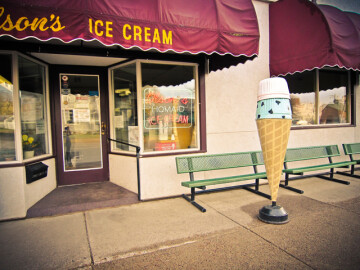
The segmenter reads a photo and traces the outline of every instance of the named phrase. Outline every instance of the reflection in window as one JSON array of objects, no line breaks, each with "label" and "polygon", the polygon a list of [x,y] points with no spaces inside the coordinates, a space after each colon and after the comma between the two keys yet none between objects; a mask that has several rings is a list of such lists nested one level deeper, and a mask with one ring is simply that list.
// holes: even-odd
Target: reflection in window
[{"label": "reflection in window", "polygon": [[320,89],[319,96],[320,118],[320,124],[343,123],[347,123],[347,101],[346,99],[347,95],[348,81],[346,72],[320,71],[319,74],[319,81]]},{"label": "reflection in window", "polygon": [[[136,65],[135,63],[112,70],[112,76],[114,91],[114,110],[113,123],[115,130],[115,139],[122,142],[134,145],[139,146],[139,135],[137,111],[137,102],[136,79]],[[135,151],[135,148],[120,143],[116,143],[116,148],[128,151]]]},{"label": "reflection in window", "polygon": [[144,151],[169,151],[183,149],[198,148],[197,141],[196,105],[195,66],[171,65],[145,63],[141,63],[142,85],[143,109],[143,125]]},{"label": "reflection in window", "polygon": [[285,77],[288,83],[290,91],[291,102],[293,117],[292,125],[311,125],[315,123],[315,73],[306,71],[299,74],[289,75]]},{"label": "reflection in window", "polygon": [[101,115],[100,110],[99,83],[99,79],[97,75],[82,75],[60,74],[61,90],[61,113],[63,137],[63,150],[64,170],[68,171],[81,169],[98,168],[102,167],[100,124]]},{"label": "reflection in window", "polygon": [[[177,150],[197,149],[199,147],[197,129],[197,82],[196,78],[197,74],[197,67],[193,64],[170,64],[148,61],[145,63],[139,60],[135,62],[122,65],[112,70],[112,85],[114,98],[112,122],[114,139],[121,142],[133,145],[140,146],[143,152],[172,151]],[[112,144],[116,149],[128,151],[135,151],[136,148],[117,142]]]},{"label": "reflection in window", "polygon": [[15,134],[14,136],[15,128],[14,110],[13,97],[12,70],[12,55],[0,54],[0,115],[0,161],[12,161],[16,159],[15,148]]},{"label": "reflection in window", "polygon": [[348,76],[349,72],[338,70],[319,70],[319,72],[313,71],[307,71],[285,76],[289,86],[293,116],[293,125],[333,124],[344,123],[350,123],[349,109],[347,105],[350,100],[350,87],[348,84]]},{"label": "reflection in window", "polygon": [[26,159],[48,153],[46,132],[47,132],[46,116],[45,87],[45,67],[22,57],[19,57],[19,87],[21,120],[23,155],[24,159]]}]

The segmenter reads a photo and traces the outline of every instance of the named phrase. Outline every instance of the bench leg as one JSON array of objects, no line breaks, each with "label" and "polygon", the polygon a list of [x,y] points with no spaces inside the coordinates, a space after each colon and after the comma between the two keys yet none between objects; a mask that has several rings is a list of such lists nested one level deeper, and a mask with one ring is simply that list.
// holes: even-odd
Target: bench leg
[{"label": "bench leg", "polygon": [[285,177],[285,185],[280,183],[280,185],[279,186],[283,188],[297,193],[302,194],[304,193],[304,191],[293,187],[288,186],[289,178],[289,176],[286,172]]},{"label": "bench leg", "polygon": [[338,174],[352,177],[357,178],[359,178],[360,180],[360,175],[357,175],[345,172],[337,172]]},{"label": "bench leg", "polygon": [[259,179],[256,179],[255,187],[254,189],[249,186],[244,186],[243,189],[244,189],[251,192],[264,197],[268,199],[271,199],[271,196],[267,194],[260,191],[259,190]]},{"label": "bench leg", "polygon": [[322,175],[320,175],[316,176],[316,177],[329,181],[331,181],[347,185],[351,184],[349,183],[351,182],[347,181],[336,179],[330,176],[331,177],[327,177]]},{"label": "bench leg", "polygon": [[351,167],[351,171],[350,173],[341,171],[337,171],[338,174],[352,177],[357,178],[359,178],[360,180],[360,176],[359,175],[355,175],[355,167],[353,164]]},{"label": "bench leg", "polygon": [[285,184],[285,185],[283,184],[278,185],[283,188],[297,193],[302,194],[304,193],[304,191],[293,187],[291,187]]},{"label": "bench leg", "polygon": [[181,196],[189,202],[194,206],[200,210],[200,211],[204,213],[205,211],[206,213],[206,209],[197,203],[195,201],[195,188],[191,188],[191,198],[190,198],[184,194]]},{"label": "bench leg", "polygon": [[317,175],[317,177],[322,179],[335,182],[348,185],[350,184],[350,182],[342,180],[336,179],[332,176],[334,176],[334,168],[331,168],[330,171],[330,175],[329,177],[322,175]]}]

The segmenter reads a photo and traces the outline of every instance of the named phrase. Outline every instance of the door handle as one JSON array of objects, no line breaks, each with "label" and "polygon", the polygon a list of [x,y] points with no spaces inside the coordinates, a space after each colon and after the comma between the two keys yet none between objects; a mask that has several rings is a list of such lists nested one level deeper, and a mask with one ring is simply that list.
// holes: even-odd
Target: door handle
[{"label": "door handle", "polygon": [[101,124],[101,135],[105,135],[106,129],[106,125],[103,121]]}]

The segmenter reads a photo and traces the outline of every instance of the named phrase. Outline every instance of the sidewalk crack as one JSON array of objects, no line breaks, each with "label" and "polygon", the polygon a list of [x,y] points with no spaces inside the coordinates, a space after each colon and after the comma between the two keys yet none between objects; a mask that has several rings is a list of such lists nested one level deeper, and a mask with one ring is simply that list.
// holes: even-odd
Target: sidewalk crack
[{"label": "sidewalk crack", "polygon": [[90,255],[91,262],[91,266],[95,265],[94,264],[94,258],[91,246],[89,234],[87,222],[86,212],[83,212],[85,226],[86,234],[87,241]]}]

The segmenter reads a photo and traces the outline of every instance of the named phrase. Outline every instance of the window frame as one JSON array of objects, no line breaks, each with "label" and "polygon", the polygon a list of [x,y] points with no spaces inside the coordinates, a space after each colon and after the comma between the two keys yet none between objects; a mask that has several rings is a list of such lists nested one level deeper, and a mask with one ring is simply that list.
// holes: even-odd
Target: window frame
[{"label": "window frame", "polygon": [[[315,80],[314,81],[315,105],[314,103],[315,109],[315,123],[311,125],[296,125],[292,124],[291,129],[309,129],[330,128],[347,127],[351,127],[356,126],[355,121],[356,108],[355,103],[355,87],[357,83],[353,78],[352,73],[354,71],[333,67],[325,67],[320,69],[306,70],[314,73]],[[346,102],[347,110],[346,108],[347,118],[347,123],[336,123],[320,124],[320,71],[332,71],[345,72],[347,75],[347,83],[348,85],[346,89]],[[289,74],[286,76],[291,76],[295,74]],[[286,79],[285,76],[281,76]],[[291,95],[291,89],[290,92]]]},{"label": "window frame", "polygon": [[[114,120],[113,118],[115,114],[114,105],[114,93],[115,89],[112,76],[113,70],[127,65],[136,64],[136,77],[137,99],[137,105],[139,142],[140,152],[141,156],[150,156],[173,155],[186,153],[201,152],[201,120],[200,113],[201,115],[200,100],[200,89],[199,64],[192,62],[171,61],[159,60],[155,60],[137,59],[135,60],[127,61],[108,68],[109,92],[110,132],[110,138],[115,138]],[[168,65],[181,65],[194,67],[195,91],[195,101],[194,108],[196,116],[196,135],[197,147],[188,149],[179,149],[167,151],[144,151],[144,117],[143,113],[144,103],[142,89],[142,81],[141,64],[144,63]],[[128,155],[135,155],[135,147],[128,151],[116,148],[115,142],[111,141],[110,146],[110,153]]]},{"label": "window frame", "polygon": [[[12,56],[12,68],[13,94],[14,119],[15,123],[15,132],[14,136],[15,144],[15,154],[16,160],[12,161],[0,161],[0,165],[6,165],[17,164],[30,163],[39,160],[45,159],[53,156],[52,139],[52,128],[51,123],[49,85],[49,70],[48,65],[29,56],[19,52],[14,51],[0,50],[0,54],[7,54]],[[44,110],[44,121],[46,125],[45,129],[46,147],[46,154],[35,156],[26,160],[23,155],[22,138],[21,115],[21,103],[20,99],[19,78],[19,56],[27,60],[40,65],[44,68],[44,75],[45,79],[44,86],[44,106],[46,106]]]}]

